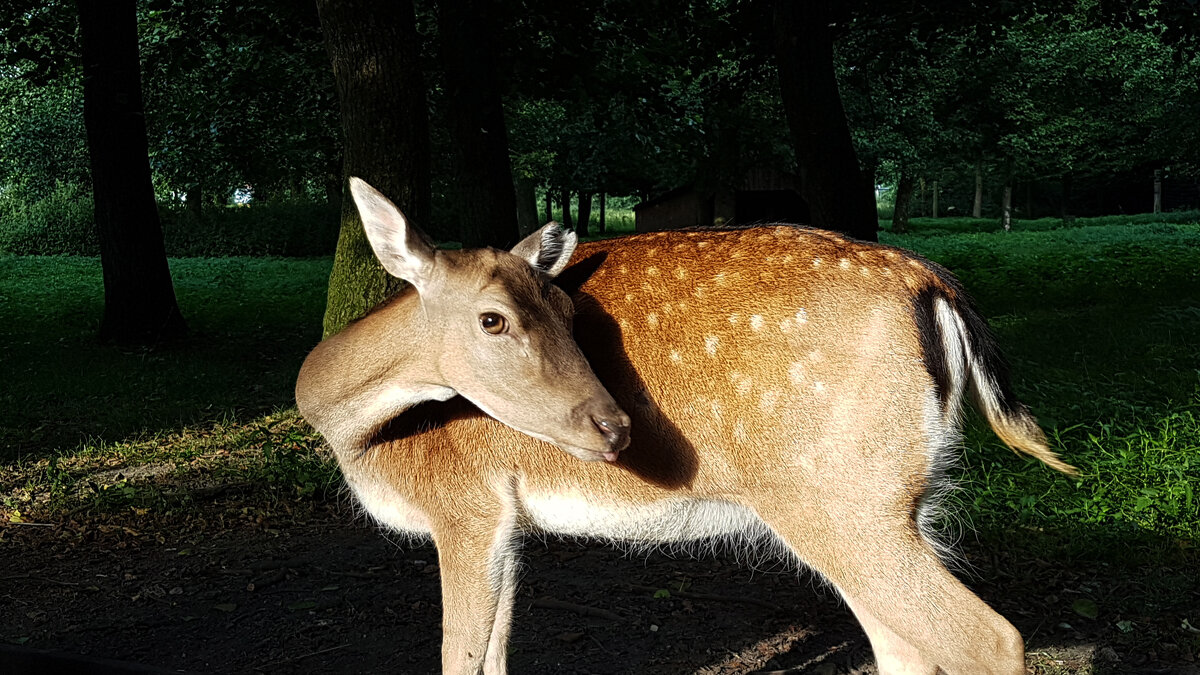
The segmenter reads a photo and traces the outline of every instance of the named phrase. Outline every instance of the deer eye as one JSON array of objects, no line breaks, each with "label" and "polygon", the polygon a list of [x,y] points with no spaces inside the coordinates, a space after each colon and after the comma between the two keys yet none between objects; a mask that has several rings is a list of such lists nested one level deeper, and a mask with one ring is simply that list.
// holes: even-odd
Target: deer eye
[{"label": "deer eye", "polygon": [[493,335],[498,335],[507,331],[508,323],[504,317],[496,313],[488,312],[480,315],[479,319],[482,330],[487,333]]}]

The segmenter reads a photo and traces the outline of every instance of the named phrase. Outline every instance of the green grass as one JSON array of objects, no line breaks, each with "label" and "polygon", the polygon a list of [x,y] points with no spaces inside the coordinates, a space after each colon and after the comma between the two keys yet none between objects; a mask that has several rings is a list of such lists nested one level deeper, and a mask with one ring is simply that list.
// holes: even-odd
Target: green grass
[{"label": "green grass", "polygon": [[[1016,388],[1047,428],[1053,445],[1084,474],[1071,480],[1010,453],[976,419],[969,423],[952,508],[985,538],[1022,530],[1051,548],[1089,549],[1109,555],[1152,547],[1179,552],[1200,541],[1200,234],[1198,225],[1170,224],[1085,225],[1011,232],[883,235],[884,242],[910,248],[952,268],[975,295],[1013,363]],[[193,330],[187,342],[158,350],[119,351],[93,342],[102,302],[99,260],[90,257],[0,257],[0,263],[0,487],[0,506],[12,517],[45,517],[84,505],[100,511],[169,503],[180,485],[237,480],[264,484],[284,495],[306,495],[331,484],[334,474],[315,439],[290,410],[295,374],[304,355],[318,339],[329,259],[172,259],[171,265],[182,309]],[[138,479],[138,466],[154,476]]]}]

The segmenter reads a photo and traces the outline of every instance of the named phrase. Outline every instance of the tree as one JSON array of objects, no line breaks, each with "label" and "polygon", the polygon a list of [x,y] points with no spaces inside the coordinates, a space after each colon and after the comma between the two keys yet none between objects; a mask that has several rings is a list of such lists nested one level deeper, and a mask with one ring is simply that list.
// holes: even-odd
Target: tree
[{"label": "tree", "polygon": [[492,21],[493,3],[486,0],[446,0],[438,4],[438,25],[446,87],[445,108],[456,164],[460,240],[464,246],[502,245],[515,242],[518,235],[517,206],[509,155],[507,135],[492,45],[494,25]]},{"label": "tree", "polygon": [[[420,63],[412,0],[317,0],[319,16],[337,86],[344,140],[344,177],[357,176],[377,188],[401,208],[411,222],[434,235],[440,234],[428,227],[431,210],[430,171],[430,147],[425,82]],[[328,336],[364,314],[397,289],[401,283],[386,273],[374,256],[351,198],[343,196],[340,233],[330,279],[323,332]]]},{"label": "tree", "polygon": [[87,133],[96,218],[105,290],[105,305],[99,338],[120,343],[151,344],[183,335],[187,330],[173,291],[151,180],[140,81],[135,0],[78,0],[82,48],[85,126]]},{"label": "tree", "polygon": [[781,94],[796,153],[803,194],[809,205],[813,224],[819,227],[840,231],[863,240],[877,240],[878,221],[872,182],[859,165],[842,104],[834,71],[830,8],[824,0],[776,0],[774,7],[775,43]]}]

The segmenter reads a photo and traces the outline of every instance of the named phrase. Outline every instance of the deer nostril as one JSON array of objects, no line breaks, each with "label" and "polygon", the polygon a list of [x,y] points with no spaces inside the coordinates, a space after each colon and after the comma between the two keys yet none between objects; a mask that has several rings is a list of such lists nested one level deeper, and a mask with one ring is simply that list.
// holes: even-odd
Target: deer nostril
[{"label": "deer nostril", "polygon": [[621,450],[628,445],[630,424],[628,416],[623,414],[611,417],[593,416],[592,420],[594,425],[605,439],[609,446],[615,450]]}]

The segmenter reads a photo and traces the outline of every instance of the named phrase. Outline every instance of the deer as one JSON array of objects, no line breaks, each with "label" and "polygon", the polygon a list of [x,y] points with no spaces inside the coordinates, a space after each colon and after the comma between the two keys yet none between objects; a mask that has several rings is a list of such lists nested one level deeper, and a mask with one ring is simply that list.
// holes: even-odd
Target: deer
[{"label": "deer", "polygon": [[355,177],[349,187],[378,262],[408,287],[318,345],[302,364],[295,391],[299,412],[328,442],[349,488],[369,516],[390,530],[433,539],[441,573],[443,674],[505,674],[521,539],[529,532],[617,541],[645,547],[711,539],[770,544],[835,588],[865,630],[881,674],[1025,673],[1022,634],[949,572],[932,520],[961,436],[962,401],[969,397],[1004,444],[1065,474],[1077,473],[1050,448],[1032,413],[1012,392],[1008,369],[989,328],[959,282],[945,269],[904,250],[792,225],[666,231],[584,243],[552,221],[509,250],[438,250],[386,197]]}]

